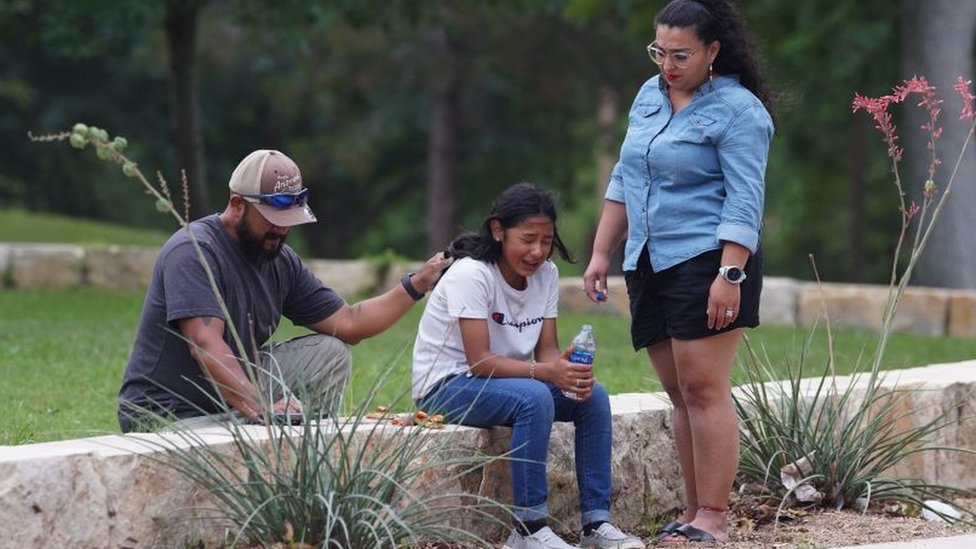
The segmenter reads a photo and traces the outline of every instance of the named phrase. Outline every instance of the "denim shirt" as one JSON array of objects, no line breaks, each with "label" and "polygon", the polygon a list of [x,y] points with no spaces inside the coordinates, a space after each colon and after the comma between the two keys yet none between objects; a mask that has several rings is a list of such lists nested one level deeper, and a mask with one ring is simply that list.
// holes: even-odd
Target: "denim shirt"
[{"label": "denim shirt", "polygon": [[629,126],[621,148],[620,157],[612,172],[605,199],[626,204],[628,231],[623,267],[625,271],[635,270],[644,245],[648,246],[652,270],[659,272],[707,251],[720,248],[723,241],[736,242],[754,253],[758,250],[764,200],[764,179],[773,123],[762,103],[734,77],[719,76],[699,87],[694,93],[692,102],[677,113],[673,113],[663,78],[658,75],[648,80],[639,91],[629,113]]}]

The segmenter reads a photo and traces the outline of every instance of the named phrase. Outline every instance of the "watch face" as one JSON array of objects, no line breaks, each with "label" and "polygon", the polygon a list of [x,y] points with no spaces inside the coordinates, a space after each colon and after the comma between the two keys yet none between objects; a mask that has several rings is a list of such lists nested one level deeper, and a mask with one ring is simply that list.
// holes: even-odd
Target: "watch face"
[{"label": "watch face", "polygon": [[738,282],[742,277],[743,273],[742,269],[732,266],[734,267],[726,267],[724,274],[724,278],[730,282]]}]

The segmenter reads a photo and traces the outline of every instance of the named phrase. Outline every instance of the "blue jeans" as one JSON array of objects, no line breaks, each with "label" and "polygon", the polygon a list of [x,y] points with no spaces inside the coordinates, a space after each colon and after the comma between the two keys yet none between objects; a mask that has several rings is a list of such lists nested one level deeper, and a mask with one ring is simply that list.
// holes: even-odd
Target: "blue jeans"
[{"label": "blue jeans", "polygon": [[522,521],[542,520],[548,517],[548,492],[546,466],[552,421],[572,421],[575,426],[575,458],[582,524],[609,519],[611,484],[611,418],[608,394],[601,384],[594,385],[591,398],[581,404],[566,397],[553,384],[525,378],[482,378],[459,375],[444,382],[417,402],[420,408],[430,413],[442,413],[450,421],[474,427],[512,426],[510,462],[515,516]]}]

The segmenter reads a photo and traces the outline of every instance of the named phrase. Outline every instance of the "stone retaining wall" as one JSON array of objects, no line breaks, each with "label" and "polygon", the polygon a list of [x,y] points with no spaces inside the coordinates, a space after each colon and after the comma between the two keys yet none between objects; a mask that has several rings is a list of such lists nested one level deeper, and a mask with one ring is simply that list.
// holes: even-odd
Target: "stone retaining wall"
[{"label": "stone retaining wall", "polygon": [[[166,435],[109,436],[0,448],[0,543],[0,547],[72,547],[101,548],[182,547],[185,541],[219,539],[223,531],[213,524],[185,521],[187,509],[204,501],[205,494],[161,463],[162,454],[157,448]],[[664,394],[624,394],[611,397],[613,416],[613,518],[625,530],[646,526],[651,519],[679,505],[682,486],[673,444],[669,410]],[[886,386],[917,389],[903,403],[904,415],[899,417],[900,426],[917,425],[948,409],[951,420],[934,443],[969,448],[976,447],[973,392],[976,388],[976,361],[889,372]],[[550,509],[558,530],[578,531],[579,526],[573,451],[573,428],[566,424],[557,424],[551,440],[549,462]],[[976,488],[976,457],[942,451],[919,454],[902,464],[896,473],[964,488]],[[458,448],[477,448],[497,455],[506,451],[510,430],[502,428],[488,430],[448,426],[442,431],[428,431],[429,436]],[[510,497],[508,467],[496,462],[448,491],[476,490],[505,502]],[[231,451],[226,433],[219,428],[198,431],[201,442]],[[474,526],[484,537],[499,538],[505,533],[497,526]],[[253,427],[256,439],[268,435],[259,427]],[[850,380],[841,377],[837,383],[842,389]]]},{"label": "stone retaining wall", "polygon": [[[133,290],[144,289],[148,283],[157,249],[117,246],[86,247],[56,244],[0,244],[0,288],[59,288],[89,286],[108,289]],[[761,306],[761,322],[772,325],[810,325],[823,317],[824,302],[832,326],[877,330],[881,325],[883,312],[888,295],[888,287],[858,284],[826,283],[822,285],[785,278],[765,277]],[[967,291],[912,287],[905,291],[893,328],[897,331],[933,336],[976,337],[976,289]],[[394,285],[402,274],[420,268],[420,263],[414,262],[384,266],[364,260],[329,260],[314,259],[306,261],[313,273],[347,299],[371,294]],[[609,281],[609,303],[598,306],[585,299],[579,278],[563,278],[559,305],[563,311],[609,311],[615,314],[629,315],[627,296],[622,277]]]}]

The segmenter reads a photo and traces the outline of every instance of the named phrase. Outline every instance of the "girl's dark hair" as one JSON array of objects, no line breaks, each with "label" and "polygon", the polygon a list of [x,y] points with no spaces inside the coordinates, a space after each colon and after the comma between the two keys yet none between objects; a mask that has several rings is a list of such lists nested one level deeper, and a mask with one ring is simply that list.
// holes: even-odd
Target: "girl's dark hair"
[{"label": "girl's dark hair", "polygon": [[745,20],[733,3],[729,0],[673,0],[664,7],[655,18],[654,26],[663,25],[680,28],[693,28],[696,34],[706,45],[718,40],[722,46],[713,64],[713,70],[718,73],[738,76],[741,84],[752,92],[772,115],[775,95],[766,85],[760,66],[757,49],[753,35]]},{"label": "girl's dark hair", "polygon": [[461,234],[447,247],[447,253],[456,258],[469,257],[495,264],[502,255],[502,245],[493,238],[490,225],[492,220],[498,220],[503,229],[508,229],[519,224],[529,217],[541,215],[549,217],[553,223],[553,249],[558,251],[561,258],[569,262],[574,262],[568,250],[562,241],[556,227],[557,216],[554,197],[552,193],[531,183],[523,182],[509,187],[496,198],[489,213],[482,222],[478,231]]}]

